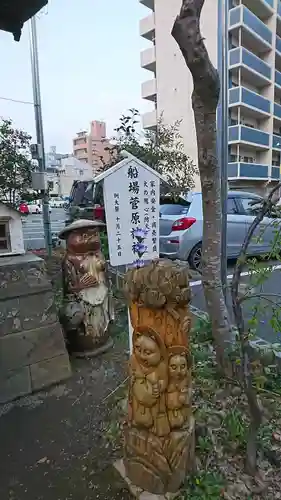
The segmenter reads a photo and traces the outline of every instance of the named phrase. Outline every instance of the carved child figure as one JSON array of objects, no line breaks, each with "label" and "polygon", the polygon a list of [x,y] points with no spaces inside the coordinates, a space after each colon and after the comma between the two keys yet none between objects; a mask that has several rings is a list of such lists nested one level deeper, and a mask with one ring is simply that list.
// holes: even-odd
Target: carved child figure
[{"label": "carved child figure", "polygon": [[191,300],[186,266],[161,259],[136,269],[131,269],[127,272],[125,289],[129,304],[131,324],[133,328],[132,351],[130,362],[128,419],[124,427],[124,463],[126,476],[132,484],[142,489],[146,498],[146,492],[171,498],[167,493],[178,493],[188,473],[194,468],[194,431],[195,427],[191,404],[191,361],[189,351],[190,314],[188,305]]},{"label": "carved child figure", "polygon": [[188,350],[181,346],[174,346],[169,349],[168,355],[169,357],[168,365],[169,377],[169,381],[167,389],[166,399],[168,412],[168,417],[171,429],[182,429],[187,421],[189,416],[191,413],[191,397],[190,374],[191,362]]},{"label": "carved child figure", "polygon": [[160,337],[151,328],[140,327],[133,333],[133,352],[130,363],[130,373],[131,379],[130,400],[132,415],[132,424],[149,429],[159,437],[167,435],[170,431],[170,427],[168,421],[165,400],[165,392],[168,384],[167,367],[165,348]]}]

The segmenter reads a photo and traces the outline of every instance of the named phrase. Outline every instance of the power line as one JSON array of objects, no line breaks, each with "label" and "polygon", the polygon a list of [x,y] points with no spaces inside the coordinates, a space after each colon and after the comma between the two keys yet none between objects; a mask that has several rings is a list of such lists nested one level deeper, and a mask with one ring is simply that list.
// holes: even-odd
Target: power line
[{"label": "power line", "polygon": [[10,98],[2,97],[0,95],[0,100],[3,100],[12,102],[25,104],[34,105],[34,103],[32,102],[20,100],[18,100]]}]

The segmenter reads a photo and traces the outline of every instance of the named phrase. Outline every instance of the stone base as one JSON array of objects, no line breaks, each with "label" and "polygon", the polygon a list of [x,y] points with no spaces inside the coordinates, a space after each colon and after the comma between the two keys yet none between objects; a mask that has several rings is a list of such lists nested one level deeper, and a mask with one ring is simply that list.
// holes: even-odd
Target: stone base
[{"label": "stone base", "polygon": [[102,354],[106,352],[113,347],[113,342],[112,338],[109,338],[107,342],[103,345],[98,347],[95,349],[90,351],[74,352],[71,353],[72,356],[78,358],[90,358],[95,357]]},{"label": "stone base", "polygon": [[24,255],[0,259],[0,280],[1,284],[0,293],[0,404],[5,403],[60,382],[71,376],[71,369],[62,331],[58,319],[52,287],[45,270],[45,265],[43,260],[32,254]]},{"label": "stone base", "polygon": [[133,496],[139,500],[172,500],[176,498],[179,494],[179,492],[175,493],[168,493],[161,495],[153,494],[144,490],[139,487],[132,484],[132,483],[126,475],[124,463],[122,459],[115,462],[114,465],[115,469],[116,469],[127,484],[129,490]]}]

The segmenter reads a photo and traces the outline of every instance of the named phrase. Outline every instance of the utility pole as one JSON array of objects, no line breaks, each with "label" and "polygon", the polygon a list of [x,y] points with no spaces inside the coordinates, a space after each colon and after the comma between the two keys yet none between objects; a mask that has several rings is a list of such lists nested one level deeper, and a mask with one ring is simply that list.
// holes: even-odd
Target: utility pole
[{"label": "utility pole", "polygon": [[221,237],[222,241],[221,250],[221,279],[225,298],[227,298],[227,207],[228,185],[228,127],[229,123],[228,110],[228,96],[229,82],[228,59],[229,55],[228,52],[229,46],[228,41],[229,37],[228,28],[229,0],[219,0],[219,22],[221,27],[219,45],[219,70],[221,82],[221,88],[220,103],[218,113],[218,130],[220,134],[218,144],[218,148],[221,177],[221,192],[222,214],[222,232]]},{"label": "utility pole", "polygon": [[36,22],[36,18],[35,16],[30,19],[30,43],[31,63],[32,73],[33,95],[35,117],[36,133],[38,148],[38,161],[39,171],[41,175],[42,181],[41,196],[42,200],[45,247],[49,257],[52,253],[52,239],[49,210],[49,196],[45,184],[45,176],[46,168],[44,142],[42,112],[40,88],[39,66]]}]

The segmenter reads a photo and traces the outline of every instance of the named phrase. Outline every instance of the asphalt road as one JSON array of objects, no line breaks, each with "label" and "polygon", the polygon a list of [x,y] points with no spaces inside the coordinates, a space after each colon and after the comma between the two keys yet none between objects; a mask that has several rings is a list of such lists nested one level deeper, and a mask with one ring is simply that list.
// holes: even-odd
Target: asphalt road
[{"label": "asphalt road", "polygon": [[[256,317],[258,322],[256,333],[256,339],[261,338],[268,342],[281,344],[281,329],[275,332],[270,323],[273,315],[273,311],[280,309],[280,321],[281,319],[281,262],[274,262],[266,263],[262,261],[258,263],[258,268],[269,268],[265,282],[258,285],[253,281],[259,276],[250,276],[246,269],[242,274],[239,290],[241,295],[245,295],[247,290],[251,286],[251,292],[255,297],[244,302],[244,315],[246,326],[249,326],[249,320],[253,318],[256,305],[258,305],[259,312]],[[199,274],[190,282],[192,293],[192,305],[202,311],[206,311],[206,304]],[[234,262],[228,262],[228,282],[230,287],[233,272]],[[228,311],[233,322],[232,304],[230,294],[228,292]],[[125,267],[120,265],[119,271],[122,275],[125,271]],[[271,296],[275,294],[280,294],[280,297]],[[260,298],[262,294],[268,300]]]},{"label": "asphalt road", "polygon": [[[42,214],[31,214],[22,218],[23,222],[23,230],[25,246],[26,250],[36,250],[41,249],[45,247],[44,236],[43,222],[43,218]],[[64,226],[65,222],[65,209],[53,209],[50,215],[51,228],[52,234],[57,235]]]},{"label": "asphalt road", "polygon": [[[250,293],[256,297],[246,300],[243,307],[244,311],[244,317],[247,325],[249,325],[248,321],[256,315],[255,310],[258,306],[259,312],[256,317],[258,321],[256,335],[268,342],[276,343],[275,342],[281,343],[281,329],[276,330],[272,328],[271,323],[273,312],[280,310],[280,325],[281,323],[281,266],[280,262],[269,262],[271,263],[259,262],[259,268],[267,268],[270,270],[265,281],[259,285],[256,282],[257,275],[250,275],[246,270],[241,276],[240,294],[245,295],[247,290],[251,287]],[[191,282],[192,292],[192,305],[204,311],[206,308],[202,286],[200,280]],[[228,274],[228,282],[230,287],[232,277],[233,263],[229,263]],[[230,315],[233,321],[232,304],[229,292],[228,294],[228,308]]]}]

